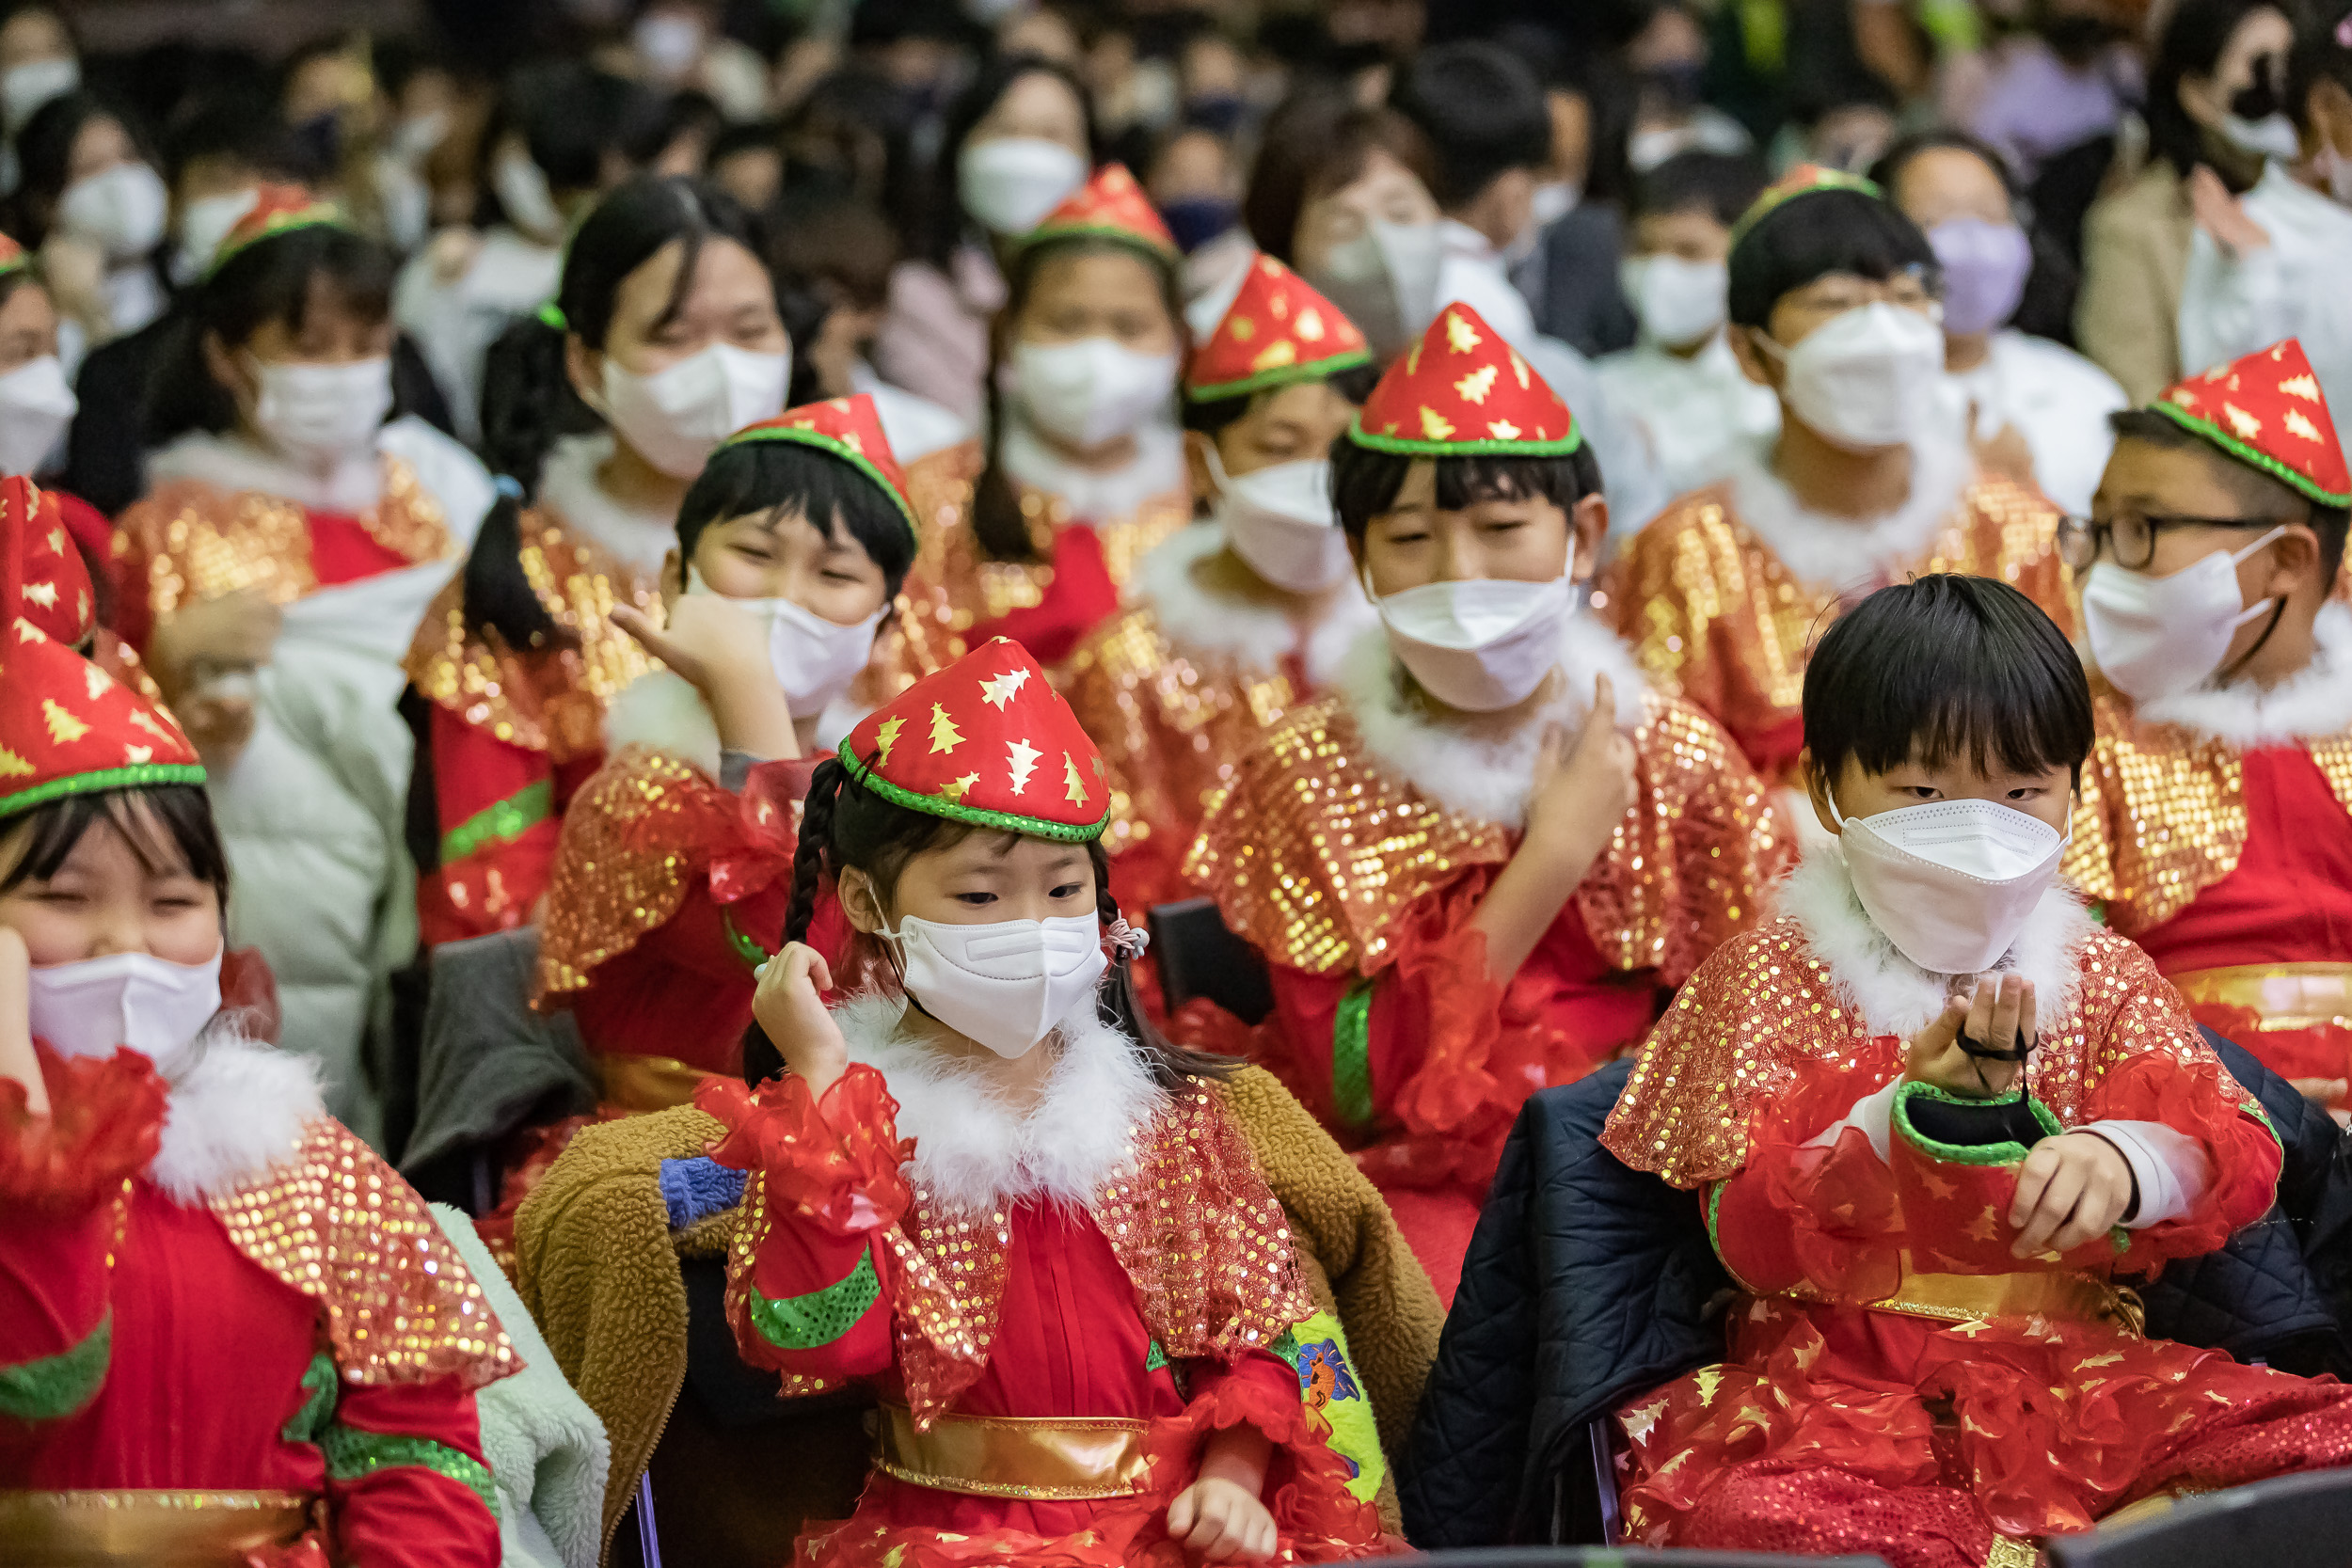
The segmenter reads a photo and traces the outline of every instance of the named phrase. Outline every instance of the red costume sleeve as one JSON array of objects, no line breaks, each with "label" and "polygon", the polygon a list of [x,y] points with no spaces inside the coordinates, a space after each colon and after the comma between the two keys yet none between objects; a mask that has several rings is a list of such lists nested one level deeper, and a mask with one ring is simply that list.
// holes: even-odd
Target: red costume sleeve
[{"label": "red costume sleeve", "polygon": [[365,1568],[496,1568],[502,1559],[500,1527],[489,1468],[483,1457],[475,1396],[453,1376],[422,1384],[348,1385],[342,1389],[325,1449],[338,1560]]},{"label": "red costume sleeve", "polygon": [[695,1103],[729,1129],[711,1154],[721,1164],[748,1172],[738,1240],[730,1255],[727,1307],[739,1352],[749,1364],[829,1383],[878,1375],[892,1363],[890,1256],[881,1238],[910,1208],[913,1196],[899,1169],[908,1154],[894,1130],[896,1109],[880,1072],[853,1064],[818,1101],[799,1076],[787,1072],[752,1091],[726,1078],[706,1082]]},{"label": "red costume sleeve", "polygon": [[485,934],[527,923],[549,879],[560,836],[562,807],[587,774],[561,779],[548,754],[498,739],[437,703],[430,711],[431,765],[439,837],[438,866],[420,879],[420,917],[422,938],[428,946]]},{"label": "red costume sleeve", "polygon": [[1267,1352],[1249,1350],[1229,1363],[1205,1358],[1185,1361],[1191,1396],[1183,1416],[1156,1426],[1151,1440],[1153,1458],[1171,1492],[1190,1482],[1202,1445],[1216,1432],[1242,1425],[1257,1427],[1275,1446],[1260,1494],[1285,1542],[1367,1542],[1380,1535],[1376,1511],[1346,1491],[1347,1468],[1327,1444],[1327,1426],[1301,1402],[1297,1370]]}]

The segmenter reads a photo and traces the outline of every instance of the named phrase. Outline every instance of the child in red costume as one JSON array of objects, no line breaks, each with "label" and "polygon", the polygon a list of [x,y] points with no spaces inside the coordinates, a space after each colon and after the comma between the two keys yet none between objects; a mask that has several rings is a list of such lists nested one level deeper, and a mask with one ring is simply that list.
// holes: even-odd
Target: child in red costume
[{"label": "child in red costume", "polygon": [[0,620],[18,628],[0,647],[0,1557],[11,1561],[169,1561],[188,1564],[490,1568],[501,1560],[500,1527],[479,1436],[474,1390],[516,1368],[505,1336],[424,1204],[326,1110],[309,1064],[249,1041],[219,993],[227,870],[194,750],[162,711],[20,618],[31,486],[12,478],[0,483]]},{"label": "child in red costume", "polygon": [[[1377,1550],[1378,1524],[1300,1400],[1296,1371],[1267,1350],[1311,1308],[1280,1212],[1213,1081],[1227,1064],[1168,1047],[1136,1014],[1124,963],[1111,970],[1104,942],[1130,951],[1098,845],[1111,808],[1101,757],[1025,649],[999,639],[921,682],[860,724],[818,772],[808,800],[786,949],[765,968],[755,1006],[763,1038],[788,1070],[753,1092],[714,1080],[696,1100],[729,1127],[715,1157],[751,1173],[729,1269],[728,1311],[744,1358],[782,1372],[787,1395],[860,1382],[881,1389],[880,1465],[852,1518],[805,1534],[799,1560],[808,1564],[1176,1564],[1204,1559],[1327,1560]],[[825,1006],[834,974],[803,936],[823,872],[891,985]]]},{"label": "child in red costume", "polygon": [[1788,855],[1781,815],[1724,730],[1686,701],[1651,690],[1616,635],[1577,602],[1608,525],[1598,468],[1569,409],[1470,308],[1442,310],[1421,343],[1391,365],[1332,456],[1340,523],[1381,616],[1343,660],[1331,696],[1292,711],[1241,762],[1193,847],[1185,872],[1272,963],[1276,1007],[1248,1046],[1352,1148],[1447,1299],[1511,1122],[1532,1091],[1578,1078],[1642,1037],[1665,998],[1717,943],[1751,925]]},{"label": "child in red costume", "polygon": [[1601,1139],[1617,1159],[1704,1195],[1714,1245],[1744,1293],[1730,1305],[1727,1357],[1624,1405],[1626,1520],[1644,1545],[1880,1554],[1898,1568],[2028,1567],[2047,1536],[2082,1529],[2140,1500],[2352,1462],[2352,1392],[2142,1335],[2137,1303],[2114,1282],[2212,1249],[2271,1205],[2281,1151],[2258,1105],[2230,1079],[2145,953],[2090,921],[2075,893],[2056,880],[2073,787],[2092,740],[2091,699],[2079,662],[2056,626],[2017,590],[1991,578],[1937,575],[1882,590],[1838,620],[1810,659],[1804,696],[1805,778],[1828,844],[1809,851],[1783,892],[1781,918],[1727,943],[1700,968],[1649,1039]]}]

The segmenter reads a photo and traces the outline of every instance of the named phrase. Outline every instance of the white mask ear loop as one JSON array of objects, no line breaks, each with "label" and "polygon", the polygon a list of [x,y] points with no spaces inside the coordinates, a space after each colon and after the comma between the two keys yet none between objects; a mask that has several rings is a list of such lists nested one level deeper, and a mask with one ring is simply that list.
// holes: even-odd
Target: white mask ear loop
[{"label": "white mask ear loop", "polygon": [[[2285,533],[2287,525],[2280,523],[2251,544],[2231,554],[2230,560],[2233,567],[2243,562]],[[2245,626],[2261,614],[2272,602],[2275,595],[2265,595],[2231,622],[2233,630]]]}]

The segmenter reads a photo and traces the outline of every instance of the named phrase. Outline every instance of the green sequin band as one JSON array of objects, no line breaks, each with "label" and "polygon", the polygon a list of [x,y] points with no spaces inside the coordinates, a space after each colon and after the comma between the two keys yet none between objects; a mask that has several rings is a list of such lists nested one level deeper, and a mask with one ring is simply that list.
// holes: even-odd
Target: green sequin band
[{"label": "green sequin band", "polygon": [[1332,1051],[1332,1094],[1335,1110],[1343,1121],[1356,1128],[1367,1125],[1374,1119],[1375,1110],[1368,1052],[1369,1020],[1372,991],[1371,981],[1359,981],[1344,993],[1339,1005],[1333,1031]]},{"label": "green sequin band", "polygon": [[307,1392],[304,1403],[281,1429],[280,1438],[287,1443],[316,1443],[330,1425],[339,1394],[339,1381],[336,1364],[330,1351],[321,1350],[316,1353],[298,1384]]},{"label": "green sequin band", "polygon": [[911,502],[896,484],[892,483],[870,459],[851,450],[837,438],[814,430],[787,426],[761,426],[739,434],[721,443],[719,450],[723,451],[759,443],[785,442],[812,448],[852,465],[888,496],[907,524],[909,539],[919,543],[918,522]]},{"label": "green sequin band", "polygon": [[750,1314],[755,1325],[771,1344],[787,1351],[807,1351],[836,1341],[853,1328],[880,1298],[881,1286],[869,1252],[861,1254],[856,1267],[837,1283],[808,1294],[780,1299],[767,1298],[755,1288],[748,1290]]},{"label": "green sequin band", "polygon": [[104,1380],[111,1359],[111,1317],[109,1313],[82,1341],[56,1354],[0,1368],[0,1415],[25,1423],[61,1419],[82,1410],[96,1395]]},{"label": "green sequin band", "polygon": [[178,784],[204,784],[206,773],[199,764],[148,764],[97,770],[51,781],[18,793],[0,798],[0,817],[13,815],[67,796],[122,788],[141,788]]},{"label": "green sequin band", "polygon": [[1058,241],[1085,240],[1116,244],[1139,253],[1162,267],[1174,266],[1182,261],[1180,256],[1148,236],[1119,227],[1104,224],[1072,224],[1034,230],[1017,242],[1018,248],[1024,251],[1035,246]]},{"label": "green sequin band", "polygon": [[1276,367],[1236,381],[1184,388],[1185,401],[1199,404],[1222,400],[1307,382],[1325,380],[1333,375],[1372,362],[1369,350],[1359,349],[1329,357]]},{"label": "green sequin band", "polygon": [[553,816],[553,781],[542,779],[481,810],[443,835],[440,847],[441,864],[448,865],[460,862],[486,846],[513,842],[537,824]]},{"label": "green sequin band", "polygon": [[2229,454],[2280,480],[2307,499],[2331,508],[2343,508],[2352,504],[2352,494],[2333,494],[2284,463],[2224,432],[2217,424],[2169,402],[2161,400],[2149,405],[2150,409],[2173,420],[2193,434],[2222,448]]},{"label": "green sequin band", "polygon": [[1978,1146],[1949,1146],[1925,1136],[1913,1126],[1909,1108],[1912,1101],[1924,1098],[1957,1106],[1994,1106],[2011,1104],[2025,1097],[2028,1112],[2048,1136],[2059,1136],[2065,1130],[2055,1116],[2041,1101],[2023,1096],[2022,1090],[1989,1099],[1973,1099],[1953,1095],[1931,1084],[1915,1080],[1904,1082],[1896,1092],[1892,1116],[1893,1126],[1905,1141],[1929,1157],[1942,1162],[1984,1166],[2010,1164],[2026,1159],[2027,1148],[2014,1141]]},{"label": "green sequin band", "polygon": [[1360,446],[1396,455],[1439,457],[1487,455],[1520,457],[1572,454],[1583,446],[1581,428],[1572,418],[1567,436],[1551,441],[1487,439],[1438,441],[1375,433],[1364,429],[1360,414],[1352,422],[1346,437]]},{"label": "green sequin band", "polygon": [[1107,804],[1101,819],[1090,825],[1071,825],[961,804],[910,791],[882,779],[847,750],[839,753],[849,773],[856,782],[894,803],[921,812],[986,828],[1068,842],[1093,842],[1106,830],[1111,813]]},{"label": "green sequin band", "polygon": [[496,1519],[500,1512],[489,1467],[455,1449],[425,1437],[407,1434],[384,1434],[333,1423],[321,1433],[318,1442],[331,1481],[350,1483],[385,1468],[414,1467],[426,1469],[469,1487]]}]

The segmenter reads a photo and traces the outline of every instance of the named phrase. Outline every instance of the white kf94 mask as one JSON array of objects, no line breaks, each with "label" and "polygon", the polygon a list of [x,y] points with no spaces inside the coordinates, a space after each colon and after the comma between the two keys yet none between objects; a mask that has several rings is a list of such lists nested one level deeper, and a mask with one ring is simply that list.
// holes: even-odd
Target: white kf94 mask
[{"label": "white kf94 mask", "polygon": [[2054,878],[2068,838],[2036,818],[1995,801],[1978,800],[1931,801],[1863,817],[1843,818],[1832,798],[1830,803],[1851,880],[1867,914],[1900,953],[1923,970],[1943,974],[1977,974],[1991,969],[2008,953]]},{"label": "white kf94 mask", "polygon": [[946,924],[903,916],[898,929],[879,933],[898,944],[904,990],[935,1019],[1007,1059],[1020,1058],[1048,1035],[1064,1015],[1093,995],[1109,963],[1098,918],[1091,914],[1041,920],[1014,920],[976,925]]},{"label": "white kf94 mask", "polygon": [[[1513,706],[1531,696],[1560,661],[1562,628],[1579,602],[1577,586],[1565,575],[1546,582],[1486,578],[1431,583],[1374,599],[1394,654],[1420,685],[1440,702],[1465,712],[1491,712]],[[1367,596],[1373,596],[1368,568],[1363,578]]]},{"label": "white kf94 mask", "polygon": [[1295,593],[1316,593],[1340,581],[1351,566],[1347,542],[1330,499],[1330,466],[1327,458],[1280,463],[1239,476],[1229,475],[1212,444],[1207,459],[1220,494],[1216,512],[1230,547],[1257,574],[1274,586]]},{"label": "white kf94 mask", "polygon": [[[770,662],[795,719],[814,717],[845,693],[870,658],[875,633],[888,609],[886,605],[860,622],[848,625],[834,623],[786,597],[731,598],[727,601],[768,626]],[[687,568],[687,594],[718,596],[692,566]]]},{"label": "white kf94 mask", "polygon": [[133,951],[30,971],[29,1014],[32,1032],[64,1056],[103,1057],[126,1045],[147,1056],[161,1074],[170,1078],[183,1064],[203,1029],[220,1007],[220,953],[203,964],[184,965]]}]

